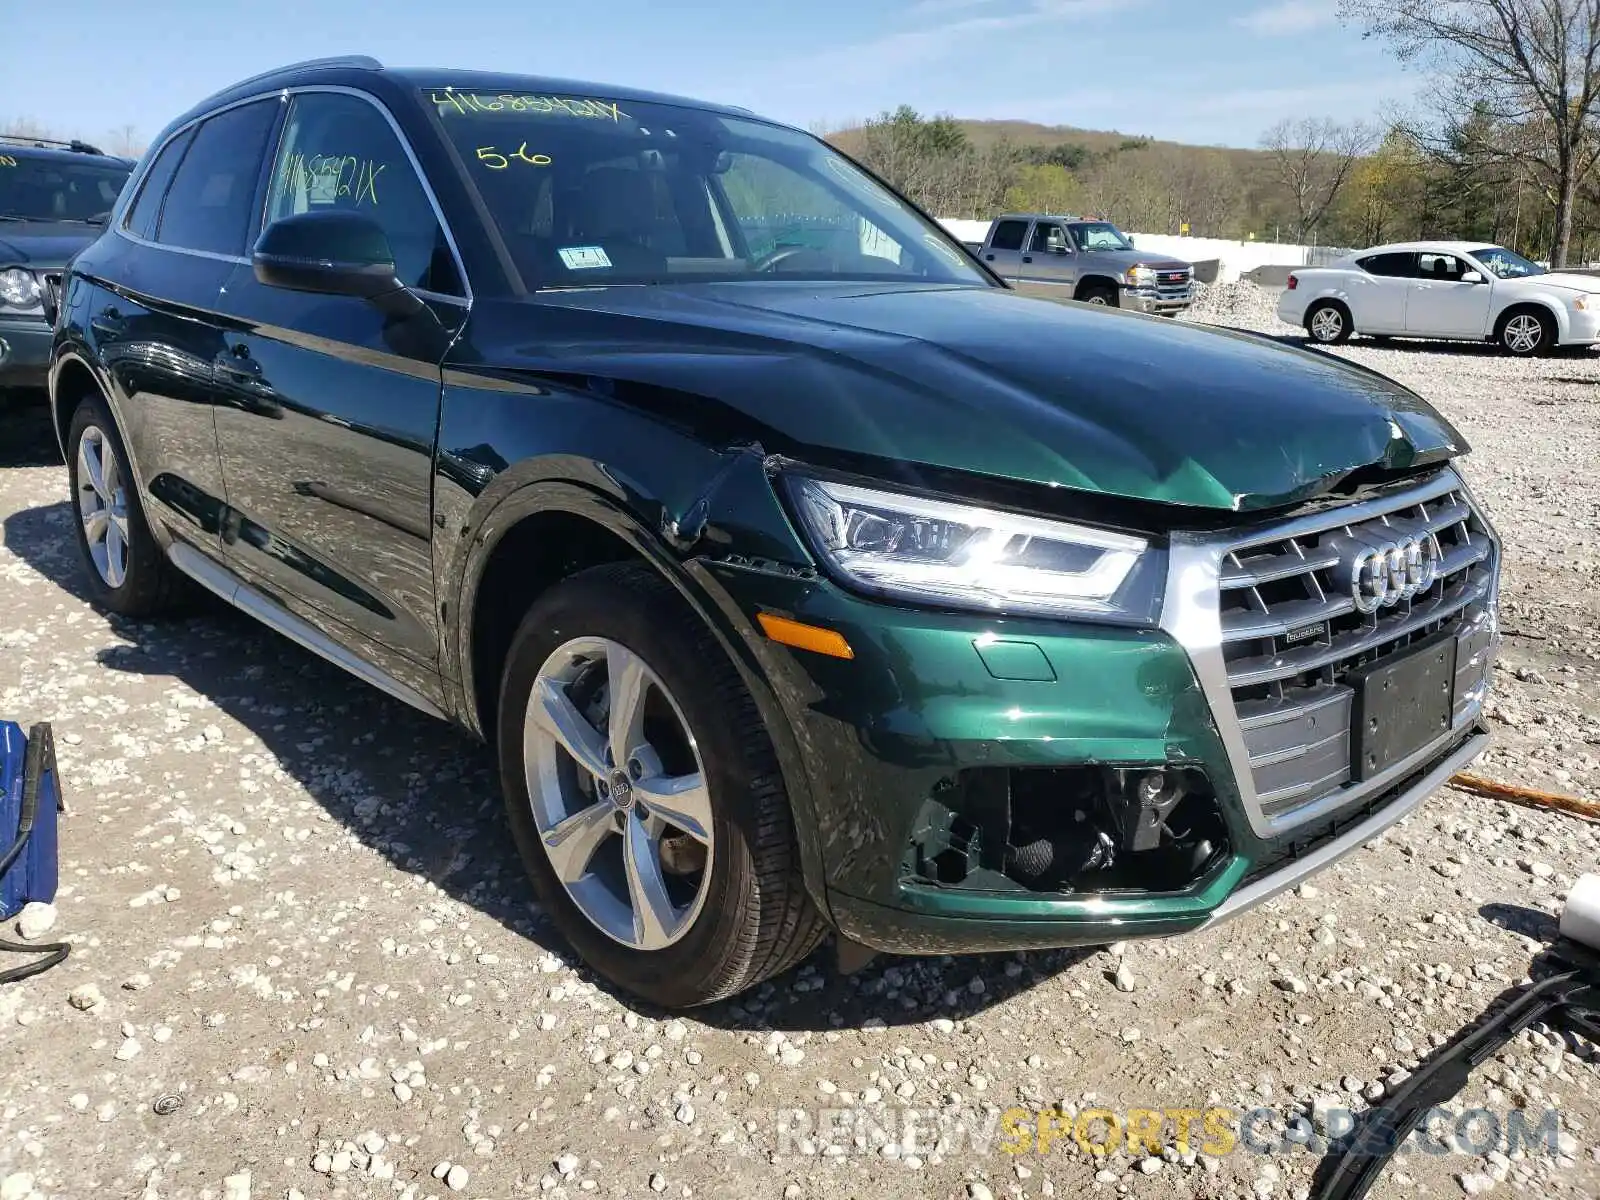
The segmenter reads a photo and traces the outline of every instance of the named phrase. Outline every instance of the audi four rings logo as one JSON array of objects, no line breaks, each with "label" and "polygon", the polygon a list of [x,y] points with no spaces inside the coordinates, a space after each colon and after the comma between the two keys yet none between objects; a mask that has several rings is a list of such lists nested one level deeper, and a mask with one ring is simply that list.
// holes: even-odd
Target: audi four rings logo
[{"label": "audi four rings logo", "polygon": [[1351,591],[1357,610],[1364,614],[1395,605],[1428,589],[1437,579],[1443,555],[1437,536],[1429,531],[1414,535],[1404,535],[1390,542],[1360,547],[1351,564]]}]

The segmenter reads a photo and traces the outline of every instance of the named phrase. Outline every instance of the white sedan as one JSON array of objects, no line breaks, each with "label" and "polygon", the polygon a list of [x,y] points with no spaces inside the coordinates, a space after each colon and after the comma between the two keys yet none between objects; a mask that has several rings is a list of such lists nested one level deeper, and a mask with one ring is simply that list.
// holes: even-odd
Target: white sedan
[{"label": "white sedan", "polygon": [[1306,328],[1313,342],[1337,345],[1356,333],[1376,336],[1495,341],[1515,356],[1532,356],[1559,346],[1585,346],[1600,343],[1600,276],[1549,271],[1503,247],[1466,242],[1416,242],[1381,246],[1351,254],[1326,267],[1295,269],[1277,307],[1280,320]]}]

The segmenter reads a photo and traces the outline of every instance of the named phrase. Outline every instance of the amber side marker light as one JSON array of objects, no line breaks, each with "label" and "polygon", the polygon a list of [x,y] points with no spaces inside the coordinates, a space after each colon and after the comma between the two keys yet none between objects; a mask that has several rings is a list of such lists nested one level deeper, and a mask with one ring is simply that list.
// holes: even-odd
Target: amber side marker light
[{"label": "amber side marker light", "polygon": [[854,652],[843,636],[834,631],[813,626],[765,612],[759,612],[758,620],[764,632],[770,639],[783,644],[843,659],[853,659]]}]

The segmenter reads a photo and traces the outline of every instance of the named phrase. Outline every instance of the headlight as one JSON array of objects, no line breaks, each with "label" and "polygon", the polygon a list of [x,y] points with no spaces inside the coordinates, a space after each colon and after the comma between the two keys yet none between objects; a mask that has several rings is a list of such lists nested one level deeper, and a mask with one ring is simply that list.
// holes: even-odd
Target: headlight
[{"label": "headlight", "polygon": [[1126,276],[1127,284],[1135,286],[1141,286],[1153,284],[1156,279],[1156,272],[1147,266],[1137,265],[1128,269]]},{"label": "headlight", "polygon": [[1152,624],[1158,614],[1165,573],[1165,555],[1142,538],[1066,523],[807,478],[791,477],[792,496],[815,551],[847,582],[871,593],[948,606],[1021,615],[1092,618],[1130,624]]},{"label": "headlight", "polygon": [[18,268],[10,268],[0,272],[0,301],[10,306],[19,308],[32,307],[39,302],[40,292],[37,280],[31,272]]}]

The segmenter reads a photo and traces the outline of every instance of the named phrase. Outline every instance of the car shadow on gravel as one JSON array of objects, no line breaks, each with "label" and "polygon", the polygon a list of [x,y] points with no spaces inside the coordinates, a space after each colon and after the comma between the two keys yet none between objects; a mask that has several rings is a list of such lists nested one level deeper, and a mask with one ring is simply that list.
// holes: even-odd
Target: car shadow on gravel
[{"label": "car shadow on gravel", "polygon": [[[337,822],[400,871],[427,879],[453,900],[469,905],[541,948],[576,963],[574,953],[542,916],[504,822],[497,770],[490,751],[469,736],[384,695],[220,601],[203,594],[189,616],[154,622],[108,617],[122,644],[100,650],[97,661],[108,670],[176,680],[212,703],[258,741],[266,756]],[[826,944],[797,970],[728,1001],[694,1011],[695,1020],[725,1029],[811,1031],[887,1026],[969,1017],[1064,972],[1098,952],[1086,950],[917,958],[880,957],[850,976],[835,971],[833,949]],[[15,512],[0,522],[0,541],[13,553],[86,607],[91,602],[73,534],[71,506],[65,502]],[[585,975],[628,1007],[649,1015],[657,1014],[585,970]],[[201,709],[178,737],[192,740],[207,723]],[[58,737],[75,731],[69,718],[59,723]]]}]

